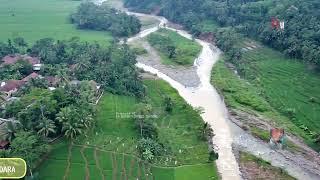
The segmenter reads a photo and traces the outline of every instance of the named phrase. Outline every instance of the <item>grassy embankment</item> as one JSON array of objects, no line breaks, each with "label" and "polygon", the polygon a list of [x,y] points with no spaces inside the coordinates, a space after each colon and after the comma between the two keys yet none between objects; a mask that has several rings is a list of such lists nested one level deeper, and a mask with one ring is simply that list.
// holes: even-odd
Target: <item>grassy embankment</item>
[{"label": "grassy embankment", "polygon": [[[229,107],[246,111],[257,113],[271,119],[277,126],[286,128],[286,131],[302,137],[312,148],[319,149],[319,145],[314,143],[314,134],[319,133],[319,125],[317,117],[320,111],[320,85],[316,83],[319,79],[319,75],[307,69],[305,65],[300,62],[289,59],[277,51],[258,45],[257,48],[249,50],[243,52],[242,66],[244,70],[242,76],[243,79],[238,78],[231,70],[227,68],[223,60],[222,60],[214,67],[212,75],[212,82],[220,91],[224,96]],[[261,136],[262,140],[267,138],[262,136],[268,132],[256,133],[256,135]],[[248,46],[244,43],[239,45],[245,47]],[[261,130],[254,129],[255,132],[261,132]]]},{"label": "grassy embankment", "polygon": [[70,13],[74,12],[81,1],[61,0],[0,0],[0,41],[5,41],[9,38],[22,37],[31,43],[39,39],[48,37],[61,40],[64,39],[68,39],[75,36],[81,37],[81,40],[90,41],[97,41],[103,43],[110,41],[112,38],[109,32],[81,30],[77,29],[74,25],[69,22],[69,17]]},{"label": "grassy embankment", "polygon": [[151,45],[157,50],[158,50],[160,57],[161,55],[162,62],[163,64],[172,65],[184,65],[189,66],[193,65],[195,59],[199,54],[201,50],[201,46],[197,43],[193,41],[181,36],[177,33],[173,31],[164,29],[161,29],[156,32],[153,33],[146,38]]},{"label": "grassy embankment", "polygon": [[270,163],[259,158],[255,156],[244,152],[240,152],[239,156],[241,157],[239,158],[240,164],[240,168],[244,171],[247,176],[250,176],[251,179],[280,179],[293,180],[296,178],[294,178],[289,175],[283,170],[279,168],[273,167]]},{"label": "grassy embankment", "polygon": [[[91,132],[87,134],[87,137],[77,141],[71,146],[70,152],[68,152],[68,143],[62,142],[54,145],[53,149],[48,158],[39,168],[40,176],[43,179],[61,179],[64,175],[69,179],[81,179],[87,175],[92,179],[100,179],[104,177],[107,179],[121,178],[136,179],[151,179],[153,175],[155,179],[178,180],[197,179],[201,180],[214,179],[218,179],[218,177],[214,163],[208,163],[208,148],[206,142],[199,140],[198,135],[198,128],[202,126],[202,121],[197,113],[188,105],[183,100],[176,91],[163,81],[157,80],[146,80],[147,93],[155,113],[159,117],[153,120],[159,131],[159,141],[163,143],[170,154],[163,157],[157,157],[152,165],[144,162],[137,157],[136,145],[138,138],[138,134],[134,127],[134,120],[131,118],[118,118],[115,113],[134,112],[138,100],[132,97],[107,94],[103,97],[98,106],[97,125]],[[175,100],[172,114],[166,114],[162,106],[165,94]],[[68,157],[70,157],[70,166],[68,166]]]}]

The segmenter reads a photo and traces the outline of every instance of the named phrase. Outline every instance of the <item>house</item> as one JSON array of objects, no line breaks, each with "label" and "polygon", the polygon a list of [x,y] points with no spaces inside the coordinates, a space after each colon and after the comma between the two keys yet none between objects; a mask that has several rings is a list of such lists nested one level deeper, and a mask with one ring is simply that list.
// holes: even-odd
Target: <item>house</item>
[{"label": "house", "polygon": [[42,66],[42,64],[34,64],[33,66],[33,70],[36,71],[40,71]]},{"label": "house", "polygon": [[36,57],[32,57],[27,55],[13,54],[15,55],[9,55],[5,56],[2,60],[2,62],[1,66],[6,65],[11,65],[16,63],[20,60],[26,61],[32,65],[33,66],[33,70],[38,71],[40,70],[42,65],[40,63],[40,59]]},{"label": "house", "polygon": [[57,77],[53,76],[46,76],[45,79],[48,83],[49,87],[56,87],[60,81],[61,80]]},{"label": "house", "polygon": [[48,76],[46,77],[45,78],[45,79],[48,83],[48,87],[49,85],[48,89],[51,91],[55,90],[58,85],[59,81],[60,83],[60,78],[58,78],[54,76]]},{"label": "house", "polygon": [[1,82],[0,88],[0,92],[3,92],[5,95],[4,99],[8,100],[12,95],[13,93],[17,92],[19,88],[20,88],[24,85],[29,81],[32,79],[39,78],[41,78],[41,76],[34,72],[29,75],[21,80],[9,80],[5,82]]},{"label": "house", "polygon": [[41,78],[43,77],[38,74],[34,72],[32,73],[26,77],[21,80],[21,81],[26,82],[30,81],[32,79]]},{"label": "house", "polygon": [[11,97],[12,94],[18,91],[19,88],[25,84],[25,82],[21,80],[9,80],[5,82],[2,82],[1,84],[0,91],[6,94],[7,98]]}]

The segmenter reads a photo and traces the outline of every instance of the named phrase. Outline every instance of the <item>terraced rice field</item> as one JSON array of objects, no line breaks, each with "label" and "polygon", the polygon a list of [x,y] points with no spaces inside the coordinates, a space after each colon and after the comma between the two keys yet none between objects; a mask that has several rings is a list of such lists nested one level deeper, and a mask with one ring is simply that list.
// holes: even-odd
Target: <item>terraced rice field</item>
[{"label": "terraced rice field", "polygon": [[320,73],[303,64],[297,60],[287,58],[280,53],[272,49],[260,46],[254,49],[245,51],[243,55],[244,62],[239,67],[244,69],[242,76],[255,86],[271,105],[284,115],[288,117],[294,124],[305,132],[310,138],[314,138],[317,133],[320,133],[320,125],[319,121],[320,109],[320,86],[319,82],[320,78]]},{"label": "terraced rice field", "polygon": [[[139,134],[134,127],[134,118],[121,118],[120,113],[127,113],[134,112],[137,104],[140,101],[133,97],[110,94],[106,93],[99,103],[96,116],[97,123],[96,127],[91,129],[86,135],[75,141],[70,145],[69,141],[63,140],[59,143],[54,144],[51,152],[48,156],[36,171],[39,172],[41,179],[69,179],[73,180],[84,179],[104,179],[111,180],[125,179],[134,180],[138,179],[173,180],[196,180],[218,179],[215,163],[213,162],[208,163],[208,146],[206,142],[198,139],[199,129],[203,125],[199,114],[192,109],[191,106],[187,105],[174,89],[172,89],[165,81],[146,80],[145,83],[147,90],[147,94],[156,116],[154,122],[158,128],[159,132],[159,141],[165,144],[166,149],[164,155],[155,158],[152,164],[145,162],[138,158],[137,147],[138,136]],[[165,95],[171,97],[175,103],[171,114],[164,114],[163,99]]]},{"label": "terraced rice field", "polygon": [[61,179],[146,179],[144,180],[151,179],[150,167],[148,166],[138,158],[126,154],[103,150],[88,146],[78,145],[69,145],[66,143],[60,143],[55,149],[51,155],[39,169],[41,179],[50,179],[54,180]]}]

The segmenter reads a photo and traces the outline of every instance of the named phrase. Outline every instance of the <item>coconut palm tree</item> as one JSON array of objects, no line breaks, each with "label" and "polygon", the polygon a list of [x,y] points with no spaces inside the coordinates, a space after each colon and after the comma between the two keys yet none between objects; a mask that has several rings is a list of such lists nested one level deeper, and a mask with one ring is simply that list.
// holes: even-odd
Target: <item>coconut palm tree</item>
[{"label": "coconut palm tree", "polygon": [[37,133],[40,135],[47,137],[51,133],[55,133],[56,131],[56,127],[53,121],[49,119],[45,118],[42,118],[42,120],[36,128],[38,129]]},{"label": "coconut palm tree", "polygon": [[75,109],[70,107],[64,107],[66,108],[62,108],[60,112],[57,115],[57,120],[62,123],[62,131],[66,137],[72,140],[73,139],[78,135],[82,133],[84,126],[80,119],[78,117],[77,113]]},{"label": "coconut palm tree", "polygon": [[60,66],[56,68],[58,69],[57,72],[57,76],[60,80],[60,83],[62,83],[62,85],[68,84],[70,80],[70,76],[68,74],[69,69],[67,67],[63,66]]},{"label": "coconut palm tree", "polygon": [[83,125],[80,123],[76,122],[72,121],[74,122],[69,122],[63,123],[62,131],[63,131],[65,136],[70,139],[72,140],[76,138],[78,135],[82,134],[83,130]]}]

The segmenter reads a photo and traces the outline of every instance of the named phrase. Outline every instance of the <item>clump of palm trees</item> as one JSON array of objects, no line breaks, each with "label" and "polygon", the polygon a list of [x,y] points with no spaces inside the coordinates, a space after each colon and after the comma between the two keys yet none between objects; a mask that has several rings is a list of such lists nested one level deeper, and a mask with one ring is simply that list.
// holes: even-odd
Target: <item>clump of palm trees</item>
[{"label": "clump of palm trees", "polygon": [[1,114],[4,130],[2,139],[8,141],[13,145],[17,139],[17,135],[21,132],[27,132],[37,137],[36,139],[41,139],[42,143],[47,144],[50,140],[60,136],[64,136],[69,139],[73,140],[86,131],[89,127],[93,126],[95,109],[93,105],[95,101],[95,90],[89,82],[84,81],[76,85],[65,85],[53,91],[43,88],[33,88],[17,100],[6,104],[5,109]]}]

